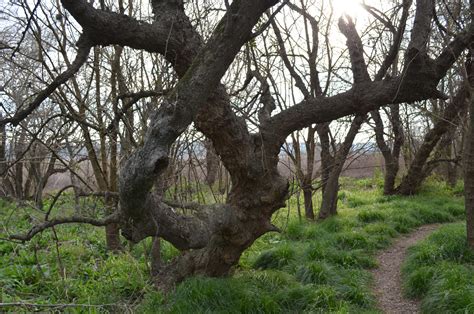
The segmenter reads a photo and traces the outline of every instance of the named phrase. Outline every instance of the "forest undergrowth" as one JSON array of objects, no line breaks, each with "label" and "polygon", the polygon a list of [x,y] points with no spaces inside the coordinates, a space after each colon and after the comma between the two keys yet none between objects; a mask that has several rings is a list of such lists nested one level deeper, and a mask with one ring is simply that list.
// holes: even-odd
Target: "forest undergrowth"
[{"label": "forest undergrowth", "polygon": [[[25,244],[16,243],[4,240],[10,234],[25,231],[44,217],[44,212],[27,206],[20,207],[0,200],[0,303],[26,303],[20,307],[1,308],[0,311],[17,311],[22,309],[44,311],[44,307],[34,304],[63,304],[71,312],[208,313],[373,313],[377,311],[371,287],[372,281],[370,270],[377,266],[375,255],[377,251],[390,245],[392,239],[423,224],[455,222],[464,218],[464,211],[461,184],[453,189],[436,180],[428,181],[419,195],[410,197],[383,196],[379,177],[357,180],[344,178],[339,196],[339,216],[320,222],[308,222],[298,217],[296,194],[291,197],[286,208],[282,208],[274,217],[274,223],[281,228],[282,233],[269,233],[260,238],[244,254],[229,278],[191,278],[180,284],[173,293],[165,295],[155,290],[150,280],[147,254],[152,246],[149,240],[134,246],[124,242],[125,251],[114,255],[106,251],[104,229],[85,225],[62,225],[44,232]],[[407,280],[406,293],[412,297],[424,297],[423,309],[445,312],[455,306],[458,299],[474,300],[474,290],[468,281],[474,280],[473,257],[461,249],[465,241],[462,225],[457,224],[442,229],[412,251],[404,269]],[[441,304],[437,302],[443,289],[455,289],[457,277],[468,289]],[[73,211],[72,196],[60,200],[50,216],[64,216]],[[82,206],[86,215],[101,216],[101,205],[87,199]],[[178,254],[177,250],[163,240],[162,259],[168,261]],[[436,241],[441,241],[447,232],[452,246],[437,247]],[[314,203],[317,207],[320,202],[320,194],[314,194]]]}]

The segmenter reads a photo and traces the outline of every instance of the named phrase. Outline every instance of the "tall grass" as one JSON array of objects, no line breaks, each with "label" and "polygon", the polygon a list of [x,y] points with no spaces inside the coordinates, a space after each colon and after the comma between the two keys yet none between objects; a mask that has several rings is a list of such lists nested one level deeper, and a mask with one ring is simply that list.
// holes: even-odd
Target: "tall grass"
[{"label": "tall grass", "polygon": [[403,267],[404,287],[407,296],[422,299],[422,311],[426,313],[474,313],[474,252],[466,247],[465,223],[457,223],[442,227],[425,240],[410,249],[408,257]]}]

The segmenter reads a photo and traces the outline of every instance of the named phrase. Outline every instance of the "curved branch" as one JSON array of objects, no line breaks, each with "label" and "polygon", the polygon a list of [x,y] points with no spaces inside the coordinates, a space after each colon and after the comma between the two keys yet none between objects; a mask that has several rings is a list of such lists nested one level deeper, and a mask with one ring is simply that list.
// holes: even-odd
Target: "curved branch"
[{"label": "curved branch", "polygon": [[294,66],[289,59],[288,54],[286,50],[284,41],[281,32],[275,20],[271,20],[272,29],[274,31],[279,48],[279,53],[285,65],[291,76],[295,81],[295,85],[301,92],[306,99],[310,98],[311,95],[306,87],[306,85],[300,75],[296,71]]},{"label": "curved branch", "polygon": [[49,228],[53,227],[57,225],[75,223],[83,223],[90,224],[96,226],[105,226],[111,223],[115,223],[119,222],[119,217],[117,214],[113,214],[103,219],[96,219],[88,217],[74,216],[70,217],[56,218],[42,223],[33,227],[25,234],[17,234],[9,236],[9,239],[14,240],[19,240],[25,242],[30,240],[36,235]]},{"label": "curved branch", "polygon": [[46,213],[45,218],[46,222],[49,218],[49,216],[52,211],[53,208],[59,198],[62,194],[62,193],[71,188],[77,187],[75,185],[71,184],[72,185],[67,185],[58,191],[56,195],[53,198],[53,200],[50,205]]},{"label": "curved branch", "polygon": [[434,126],[424,136],[423,142],[417,151],[406,174],[397,188],[396,193],[404,195],[414,194],[420,186],[422,182],[426,177],[431,169],[426,169],[429,171],[425,171],[425,165],[433,150],[438,144],[442,137],[459,117],[462,112],[467,108],[470,91],[464,84],[457,92],[448,104],[440,120],[436,122]]},{"label": "curved branch", "polygon": [[68,69],[56,77],[45,89],[38,93],[34,100],[24,109],[17,112],[13,117],[0,120],[0,125],[4,125],[10,123],[15,126],[17,125],[36,109],[40,106],[42,102],[46,99],[61,85],[68,81],[73,75],[77,73],[82,66],[87,60],[92,45],[88,38],[83,34],[79,39],[77,43],[78,51],[75,59],[68,68]]},{"label": "curved branch", "polygon": [[[183,75],[192,61],[189,57],[190,53],[188,46],[183,43],[184,39],[178,28],[170,27],[166,21],[158,21],[152,24],[137,20],[129,16],[113,12],[96,9],[85,0],[62,0],[61,2],[66,9],[83,28],[84,32],[89,34],[91,41],[96,45],[110,45],[114,44],[161,54],[171,63],[176,65],[175,69],[179,75]],[[172,17],[177,14],[176,9],[175,11]],[[194,56],[196,51],[191,54]]]},{"label": "curved branch", "polygon": [[[278,135],[282,141],[293,131],[309,126],[315,123],[323,123],[356,113],[363,114],[390,104],[408,103],[431,98],[445,98],[436,88],[439,81],[474,39],[474,32],[467,31],[458,35],[441,53],[434,61],[425,64],[417,71],[411,71],[400,76],[384,80],[360,83],[347,91],[331,97],[306,100],[273,116],[262,130],[263,134],[270,134],[268,138]],[[470,25],[468,29],[472,30],[474,26]]]},{"label": "curved branch", "polygon": [[466,30],[455,37],[435,60],[437,78],[441,79],[451,67],[454,62],[456,61],[463,51],[465,51],[468,46],[474,39],[474,22],[468,26]]},{"label": "curved branch", "polygon": [[403,10],[401,18],[398,29],[394,35],[394,39],[392,45],[389,50],[380,68],[375,76],[374,80],[381,80],[385,75],[392,64],[396,59],[398,54],[405,30],[407,21],[409,14],[409,9],[413,0],[403,0]]},{"label": "curved branch", "polygon": [[109,124],[105,131],[105,135],[111,132],[129,109],[141,99],[143,98],[165,96],[169,92],[168,90],[158,91],[151,90],[149,91],[141,91],[134,93],[128,93],[119,95],[115,101],[122,100],[128,98],[130,99],[123,105],[120,111],[115,114],[113,120]]},{"label": "curved branch", "polygon": [[370,81],[370,76],[368,72],[366,63],[364,59],[364,54],[363,45],[360,37],[355,28],[355,24],[349,16],[347,16],[344,18],[340,17],[338,25],[341,32],[346,38],[346,45],[349,51],[351,66],[353,74],[354,82],[356,84],[364,82]]}]

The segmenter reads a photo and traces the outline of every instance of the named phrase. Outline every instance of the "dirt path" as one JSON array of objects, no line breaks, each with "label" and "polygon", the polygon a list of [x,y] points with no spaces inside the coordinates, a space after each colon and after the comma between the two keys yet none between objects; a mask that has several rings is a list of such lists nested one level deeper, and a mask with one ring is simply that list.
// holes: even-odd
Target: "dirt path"
[{"label": "dirt path", "polygon": [[401,266],[406,256],[407,249],[426,237],[440,226],[439,224],[432,224],[420,227],[413,232],[398,239],[388,248],[380,253],[377,257],[379,267],[372,272],[374,276],[375,282],[374,291],[376,296],[379,309],[386,313],[419,313],[419,302],[404,298],[402,293]]}]

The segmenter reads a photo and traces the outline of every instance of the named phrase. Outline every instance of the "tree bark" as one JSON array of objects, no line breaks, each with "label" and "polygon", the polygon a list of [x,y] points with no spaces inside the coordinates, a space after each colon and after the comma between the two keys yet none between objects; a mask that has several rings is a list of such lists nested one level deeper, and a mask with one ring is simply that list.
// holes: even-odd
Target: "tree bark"
[{"label": "tree bark", "polygon": [[150,254],[151,274],[153,276],[157,276],[162,266],[161,255],[161,239],[158,237],[152,237],[152,242]]},{"label": "tree bark", "polygon": [[306,219],[313,220],[315,219],[312,197],[313,195],[313,190],[311,186],[311,184],[304,186],[303,188],[303,192],[305,211],[305,215]]},{"label": "tree bark", "polygon": [[318,124],[317,129],[318,135],[320,139],[321,151],[320,158],[321,156],[321,174],[322,188],[323,194],[325,190],[327,182],[328,182],[334,160],[334,156],[332,156],[331,152],[330,131],[329,127],[329,123]]},{"label": "tree bark", "polygon": [[439,148],[439,154],[441,158],[445,160],[440,168],[440,172],[444,177],[447,183],[451,187],[455,187],[458,178],[457,173],[457,161],[455,147],[454,143],[456,142],[456,132],[457,126],[451,126],[443,137],[440,141]]},{"label": "tree bark", "polygon": [[356,116],[353,120],[350,128],[341,147],[338,150],[335,155],[328,178],[323,190],[322,201],[319,213],[319,219],[324,219],[337,214],[337,205],[339,186],[339,178],[344,166],[346,160],[351,148],[356,135],[359,131],[361,126],[365,120],[367,116]]},{"label": "tree bark", "polygon": [[466,138],[466,144],[464,156],[464,192],[465,198],[466,220],[467,242],[468,247],[472,250],[474,250],[474,45],[471,44],[470,50],[467,58],[466,67],[468,76],[469,90],[469,96],[468,101],[469,105],[469,126]]},{"label": "tree bark", "polygon": [[210,186],[212,187],[216,181],[219,167],[219,159],[217,154],[216,154],[214,149],[210,140],[206,140],[204,144],[205,145],[206,153],[206,183]]},{"label": "tree bark", "polygon": [[[342,145],[335,153],[330,169],[327,180],[324,186],[321,205],[319,215],[319,219],[323,219],[337,214],[337,205],[339,186],[339,178],[355,138],[367,116],[365,113],[364,115],[356,115],[352,120],[351,125]],[[362,84],[371,81],[364,58],[363,44],[355,28],[355,25],[351,19],[347,17],[346,19],[340,18],[338,26],[340,30],[346,38],[346,44],[348,48],[353,76],[354,85]]]},{"label": "tree bark", "polygon": [[469,92],[466,86],[462,86],[445,109],[442,117],[425,136],[422,144],[417,151],[407,173],[403,178],[395,193],[403,195],[411,195],[416,194],[425,178],[428,176],[433,168],[432,165],[427,164],[428,159],[442,137],[449,129],[453,123],[455,124],[459,117],[461,112],[466,109]]},{"label": "tree bark", "polygon": [[[24,192],[24,183],[23,185],[24,179],[23,177],[24,173],[24,162],[19,160],[14,167],[15,174],[14,178],[15,194],[16,199],[20,201],[24,200],[25,197]],[[26,139],[26,133],[24,129],[22,129],[19,136],[16,141],[14,150],[15,154],[15,158],[23,158],[24,148],[24,142]]]},{"label": "tree bark", "polygon": [[[219,24],[207,44],[202,48],[187,72],[176,65],[178,75],[183,75],[176,88],[177,92],[166,101],[153,117],[144,142],[144,146],[132,155],[125,165],[121,175],[120,193],[122,214],[130,219],[124,223],[123,234],[136,242],[150,235],[164,237],[183,251],[182,255],[172,263],[163,267],[157,276],[157,283],[168,288],[177,282],[193,274],[224,276],[238,260],[242,252],[257,238],[264,233],[274,229],[269,220],[272,213],[283,204],[287,189],[287,182],[276,172],[277,158],[265,151],[260,138],[250,136],[244,122],[232,113],[225,91],[218,85],[221,77],[234,57],[248,37],[253,26],[264,11],[275,2],[271,1],[255,1],[245,0],[232,2],[229,12]],[[148,193],[153,184],[152,180],[166,169],[168,161],[168,147],[194,119],[199,130],[213,140],[213,144],[232,176],[232,189],[225,205],[212,206],[212,214],[200,213],[202,218],[178,215]],[[188,25],[187,19],[183,16],[178,3],[154,1],[154,11],[158,20],[173,18],[173,29]],[[192,44],[194,35],[188,33],[188,45]],[[173,14],[164,14],[169,9],[175,10]],[[181,63],[193,58],[178,59]],[[207,103],[210,94],[212,107]],[[194,45],[193,54],[198,50]]]},{"label": "tree bark", "polygon": [[[0,125],[0,181],[2,184],[2,188],[0,188],[0,197],[5,197],[8,195],[6,179],[5,178],[7,170],[7,166],[6,161],[7,163],[6,154],[6,129],[5,125]],[[0,114],[0,120],[3,118],[1,112]]]},{"label": "tree bark", "polygon": [[392,125],[393,145],[391,149],[384,139],[384,127],[383,122],[378,111],[372,111],[371,116],[374,121],[375,125],[374,129],[376,137],[376,142],[381,152],[384,159],[385,168],[384,181],[384,195],[389,195],[394,193],[395,187],[395,183],[399,169],[399,158],[404,139],[402,123],[401,123],[398,106],[396,105],[390,107],[390,120]]},{"label": "tree bark", "polygon": [[307,136],[305,141],[306,153],[306,172],[304,176],[303,185],[303,192],[305,207],[305,217],[310,220],[314,220],[315,216],[314,214],[313,201],[312,199],[313,195],[313,184],[312,186],[314,167],[316,146],[315,139],[316,127],[308,127]]},{"label": "tree bark", "polygon": [[[296,178],[299,186],[303,192],[304,205],[305,209],[305,215],[306,219],[313,220],[315,219],[312,197],[313,197],[313,185],[312,187],[315,152],[316,147],[315,142],[315,136],[316,128],[308,127],[307,136],[305,140],[306,156],[306,171],[303,170],[302,157],[299,132],[296,132],[291,135],[292,139],[292,144],[293,152],[287,152],[295,168]],[[298,203],[298,213],[300,211]]]}]

